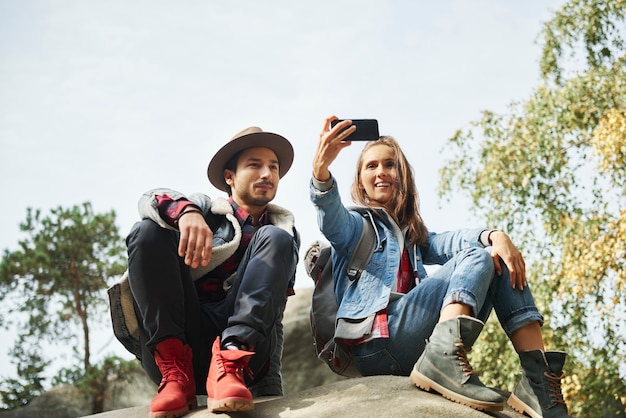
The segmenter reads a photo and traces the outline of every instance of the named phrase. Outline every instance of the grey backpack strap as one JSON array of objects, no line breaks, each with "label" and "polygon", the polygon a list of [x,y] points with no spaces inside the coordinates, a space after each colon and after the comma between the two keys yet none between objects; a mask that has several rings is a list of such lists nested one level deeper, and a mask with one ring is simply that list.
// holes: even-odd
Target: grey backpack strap
[{"label": "grey backpack strap", "polygon": [[372,226],[366,217],[368,219],[372,214],[367,213],[362,216],[363,224],[363,231],[357,243],[353,254],[348,266],[347,274],[351,282],[357,281],[360,277],[361,273],[365,268],[369,262],[375,248],[375,243],[376,237],[373,224]]}]

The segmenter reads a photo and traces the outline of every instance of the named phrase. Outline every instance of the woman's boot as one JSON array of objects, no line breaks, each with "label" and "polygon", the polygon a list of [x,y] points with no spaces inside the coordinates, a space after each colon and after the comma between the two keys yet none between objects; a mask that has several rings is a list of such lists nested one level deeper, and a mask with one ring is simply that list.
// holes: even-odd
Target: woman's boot
[{"label": "woman's boot", "polygon": [[525,413],[534,418],[569,418],[567,407],[564,401],[561,389],[561,381],[564,376],[562,371],[566,356],[565,352],[554,351],[544,352],[540,350],[521,352],[519,356],[523,371],[522,380],[517,384],[507,403],[514,409],[521,413]]},{"label": "woman's boot", "polygon": [[467,358],[467,354],[471,349],[482,329],[484,324],[480,321],[474,318],[466,316],[461,316],[437,324],[421,356],[416,363],[410,377],[412,382],[417,386],[427,391],[433,389],[446,398],[478,410],[489,411],[502,411],[504,406],[504,399],[496,392],[488,388],[478,379]]}]

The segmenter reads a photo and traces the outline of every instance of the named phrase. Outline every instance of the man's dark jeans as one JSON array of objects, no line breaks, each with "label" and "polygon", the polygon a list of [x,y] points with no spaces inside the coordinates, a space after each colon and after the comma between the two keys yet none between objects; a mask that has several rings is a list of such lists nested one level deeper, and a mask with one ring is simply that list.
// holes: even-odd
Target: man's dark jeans
[{"label": "man's dark jeans", "polygon": [[282,352],[282,327],[277,342],[276,325],[282,318],[289,282],[294,277],[298,256],[298,250],[293,237],[280,228],[270,225],[259,228],[252,238],[225,299],[214,303],[200,304],[189,268],[178,255],[179,232],[163,228],[151,220],[146,219],[134,225],[127,239],[129,262],[129,282],[136,306],[141,332],[142,356],[142,366],[153,381],[158,384],[161,379],[161,374],[154,361],[153,354],[156,344],[168,338],[178,338],[192,347],[194,372],[198,394],[206,394],[205,383],[211,356],[211,345],[217,336],[224,338],[235,336],[242,338],[254,347],[255,354],[249,363],[256,378],[260,377],[268,366],[270,357],[278,351],[279,356]]}]

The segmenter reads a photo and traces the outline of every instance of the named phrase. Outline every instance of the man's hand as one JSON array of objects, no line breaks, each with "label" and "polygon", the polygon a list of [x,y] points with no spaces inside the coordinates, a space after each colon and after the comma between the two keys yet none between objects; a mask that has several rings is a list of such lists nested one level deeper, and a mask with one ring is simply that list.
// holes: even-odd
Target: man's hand
[{"label": "man's hand", "polygon": [[178,252],[179,256],[184,258],[184,263],[195,269],[200,265],[205,266],[209,263],[212,251],[213,234],[206,222],[202,213],[192,208],[184,210],[184,216],[179,216],[178,226],[180,233],[180,238]]},{"label": "man's hand", "polygon": [[525,266],[525,262],[521,253],[512,242],[507,234],[499,230],[495,230],[490,234],[490,238],[492,245],[491,255],[494,262],[495,268],[498,275],[502,275],[502,268],[500,262],[501,259],[509,269],[510,276],[511,287],[523,290],[527,285]]}]

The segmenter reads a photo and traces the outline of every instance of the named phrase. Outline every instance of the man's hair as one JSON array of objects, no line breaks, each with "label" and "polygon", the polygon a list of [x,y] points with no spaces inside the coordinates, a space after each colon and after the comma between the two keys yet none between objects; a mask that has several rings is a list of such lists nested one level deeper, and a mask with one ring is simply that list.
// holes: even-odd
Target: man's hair
[{"label": "man's hair", "polygon": [[[235,173],[236,173],[238,160],[243,150],[242,150],[233,155],[225,164],[224,166],[224,170],[229,170]],[[232,196],[232,191],[230,185],[226,184],[228,191],[227,189],[228,196]]]},{"label": "man's hair", "polygon": [[351,187],[351,197],[355,203],[364,206],[374,206],[370,201],[364,189],[360,187],[361,181],[360,177],[364,154],[367,150],[376,145],[384,145],[390,147],[394,153],[397,176],[395,187],[395,192],[387,206],[387,211],[402,228],[403,224],[408,226],[408,235],[411,245],[424,245],[427,239],[428,231],[419,212],[419,196],[416,188],[413,169],[396,140],[390,136],[381,136],[378,140],[368,142],[362,150],[357,162],[354,180]]}]

